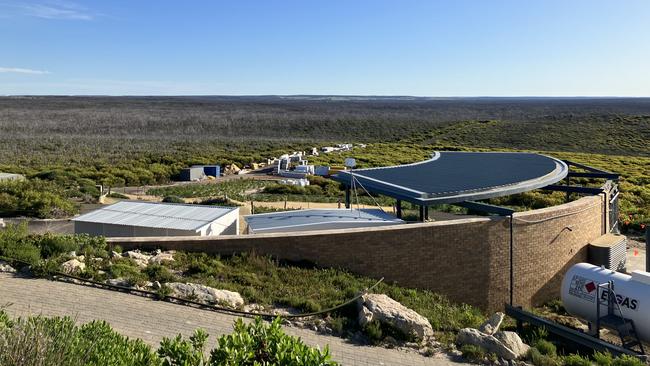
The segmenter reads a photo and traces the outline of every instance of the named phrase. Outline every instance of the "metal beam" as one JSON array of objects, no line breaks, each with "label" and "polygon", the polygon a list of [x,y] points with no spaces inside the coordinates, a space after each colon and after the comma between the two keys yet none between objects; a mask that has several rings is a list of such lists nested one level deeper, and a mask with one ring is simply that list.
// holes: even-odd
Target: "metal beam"
[{"label": "metal beam", "polygon": [[402,201],[398,199],[396,201],[396,217],[400,219],[402,218]]},{"label": "metal beam", "polygon": [[464,202],[454,203],[454,205],[460,206],[468,209],[482,212],[496,214],[502,216],[508,216],[512,215],[515,211],[511,209],[494,205],[479,202],[471,201],[466,201]]},{"label": "metal beam", "polygon": [[576,177],[595,178],[610,179],[615,180],[619,179],[620,175],[615,173],[595,172],[569,172],[567,176],[568,177]]},{"label": "metal beam", "polygon": [[583,164],[567,160],[562,160],[568,165],[573,166],[590,171],[591,172],[605,173],[614,174],[612,172],[597,168]]},{"label": "metal beam", "polygon": [[505,314],[516,319],[519,327],[521,322],[537,326],[546,328],[548,332],[556,335],[575,344],[598,351],[607,351],[615,355],[619,355],[624,354],[638,356],[638,354],[632,351],[591,336],[573,329],[563,326],[517,307],[505,304]]},{"label": "metal beam", "polygon": [[594,195],[599,194],[603,192],[603,188],[596,188],[588,187],[574,186],[554,185],[551,185],[541,188],[542,190],[546,190],[566,192],[588,194]]}]

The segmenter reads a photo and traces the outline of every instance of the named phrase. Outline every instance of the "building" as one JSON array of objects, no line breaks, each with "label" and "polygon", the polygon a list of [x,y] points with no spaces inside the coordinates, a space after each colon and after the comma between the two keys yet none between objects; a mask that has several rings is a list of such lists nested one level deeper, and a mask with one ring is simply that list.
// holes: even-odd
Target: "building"
[{"label": "building", "polygon": [[84,233],[92,235],[111,237],[171,236],[198,236],[237,235],[239,231],[239,207],[206,206],[187,204],[172,204],[135,201],[122,201],[80,216],[73,219],[75,233]]},{"label": "building", "polygon": [[180,180],[183,181],[196,181],[201,180],[206,178],[206,174],[205,174],[203,166],[193,166],[191,167],[182,169],[180,173]]},{"label": "building", "polygon": [[24,180],[25,178],[24,176],[19,174],[5,173],[0,172],[0,181],[19,180]]},{"label": "building", "polygon": [[314,173],[312,174],[319,176],[327,176],[329,175],[330,167],[328,166],[315,166],[314,169]]},{"label": "building", "polygon": [[383,226],[404,224],[405,222],[379,209],[309,209],[305,210],[299,210],[250,215],[243,217],[248,225],[247,230],[248,234],[309,231]]},{"label": "building", "polygon": [[290,179],[283,179],[279,180],[279,184],[297,186],[303,187],[311,185],[308,179],[294,179],[288,178]]}]

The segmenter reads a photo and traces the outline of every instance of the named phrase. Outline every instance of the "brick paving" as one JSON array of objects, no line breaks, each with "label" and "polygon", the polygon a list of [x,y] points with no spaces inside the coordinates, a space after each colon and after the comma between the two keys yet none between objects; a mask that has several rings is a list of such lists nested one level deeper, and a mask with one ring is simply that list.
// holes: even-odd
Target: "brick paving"
[{"label": "brick paving", "polygon": [[[91,287],[41,279],[29,279],[16,277],[6,274],[0,274],[0,306],[9,304],[6,310],[11,316],[23,316],[39,314],[47,316],[70,316],[80,324],[97,319],[107,321],[116,331],[133,338],[138,338],[156,347],[163,337],[171,337],[180,334],[188,337],[197,328],[204,328],[211,336],[209,345],[214,345],[215,337],[232,332],[232,325],[237,316],[208,311],[170,303],[152,300],[144,297]],[[344,365],[434,365],[445,366],[458,364],[443,354],[430,357],[425,357],[415,352],[377,347],[355,345],[339,337],[327,336],[305,329],[285,327],[287,333],[301,338],[305,343],[322,348],[329,345],[333,359]]]}]

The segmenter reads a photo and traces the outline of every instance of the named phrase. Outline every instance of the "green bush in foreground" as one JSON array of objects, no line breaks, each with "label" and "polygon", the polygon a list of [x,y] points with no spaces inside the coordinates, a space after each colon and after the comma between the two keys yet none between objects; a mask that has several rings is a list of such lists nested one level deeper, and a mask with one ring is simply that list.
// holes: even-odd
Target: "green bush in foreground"
[{"label": "green bush in foreground", "polygon": [[235,322],[233,334],[222,336],[208,358],[204,349],[209,335],[200,329],[186,341],[180,335],[172,339],[164,338],[157,352],[140,340],[132,340],[117,333],[104,321],[96,321],[78,326],[68,317],[63,318],[57,317],[53,318],[37,317],[11,319],[4,311],[0,310],[0,366],[47,366],[51,365],[64,366],[192,366],[243,365],[293,365],[318,366],[337,365],[331,359],[327,348],[323,351],[306,346],[299,338],[288,336],[281,330],[279,318],[269,325],[258,318],[252,323],[247,325],[240,319]]}]

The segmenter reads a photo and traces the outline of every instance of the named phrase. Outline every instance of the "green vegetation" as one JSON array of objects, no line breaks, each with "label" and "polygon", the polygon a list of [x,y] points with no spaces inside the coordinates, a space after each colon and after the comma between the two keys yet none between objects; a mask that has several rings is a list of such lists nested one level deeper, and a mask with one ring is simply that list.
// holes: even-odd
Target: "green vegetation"
[{"label": "green vegetation", "polygon": [[104,321],[95,321],[78,326],[68,317],[62,318],[47,318],[42,316],[11,319],[4,310],[0,310],[0,366],[35,366],[46,365],[69,366],[102,366],[106,365],[125,366],[169,366],[246,365],[301,365],[310,366],[337,365],[331,359],[327,348],[322,352],[315,348],[308,347],[298,338],[286,335],[281,329],[279,319],[267,324],[258,318],[252,324],[246,325],[240,319],[235,322],[233,333],[219,338],[216,347],[210,352],[210,356],[206,358],[205,351],[208,334],[199,329],[187,341],[179,335],[172,339],[164,338],[157,351],[140,340],[132,340],[117,333]]},{"label": "green vegetation", "polygon": [[[85,255],[86,270],[78,275],[104,282],[107,278],[121,278],[133,285],[142,285],[148,281],[173,282],[180,281],[203,284],[212,287],[239,292],[247,303],[276,307],[291,307],[303,312],[312,312],[334,307],[354,297],[360,290],[372,286],[377,280],[352,274],[340,269],[319,269],[303,264],[282,263],[265,256],[244,254],[228,257],[222,257],[199,253],[176,252],[174,261],[156,265],[150,265],[143,269],[129,258],[108,261],[107,245],[102,238],[95,238],[84,235],[65,236],[47,235],[28,235],[24,227],[11,226],[0,233],[0,256],[18,259],[34,264],[36,274],[46,274],[50,271],[59,269],[62,263],[71,258],[70,251]],[[444,297],[430,291],[405,288],[381,282],[372,292],[385,294],[426,317],[437,332],[452,332],[465,327],[477,327],[484,319],[484,315],[476,308],[463,304],[454,304]],[[354,304],[331,314],[332,328],[338,328],[341,334],[354,333],[357,329],[357,311]],[[388,329],[381,329],[383,336],[400,337]]]},{"label": "green vegetation", "polygon": [[57,218],[70,216],[78,212],[78,208],[73,202],[68,199],[69,195],[60,186],[53,182],[36,179],[25,181],[0,181],[0,217],[7,216],[28,216],[42,218]]}]

